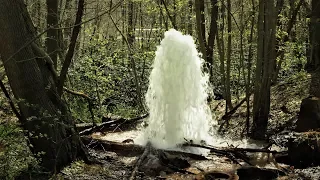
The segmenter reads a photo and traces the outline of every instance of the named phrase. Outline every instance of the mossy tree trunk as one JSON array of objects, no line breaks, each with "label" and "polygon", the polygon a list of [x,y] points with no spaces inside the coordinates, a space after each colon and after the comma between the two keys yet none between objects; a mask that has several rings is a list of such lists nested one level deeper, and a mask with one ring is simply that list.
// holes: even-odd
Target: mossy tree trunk
[{"label": "mossy tree trunk", "polygon": [[28,137],[31,145],[30,149],[35,155],[39,155],[40,159],[40,165],[44,170],[52,173],[57,172],[77,158],[82,157],[87,158],[87,151],[82,143],[78,134],[75,129],[74,123],[67,109],[65,104],[57,93],[56,82],[53,71],[53,62],[44,57],[39,55],[39,50],[35,35],[35,30],[23,1],[24,0],[0,0],[0,54],[14,97],[18,100],[18,104],[22,117],[20,120],[21,126],[29,133]]}]

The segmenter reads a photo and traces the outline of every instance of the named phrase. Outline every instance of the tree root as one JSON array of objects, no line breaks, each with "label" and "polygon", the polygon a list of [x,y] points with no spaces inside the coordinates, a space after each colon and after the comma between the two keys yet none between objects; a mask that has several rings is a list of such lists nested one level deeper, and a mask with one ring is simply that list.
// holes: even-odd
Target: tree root
[{"label": "tree root", "polygon": [[150,152],[151,144],[152,143],[148,142],[145,147],[145,149],[143,153],[140,157],[135,165],[131,175],[129,179],[130,180],[134,180],[137,172],[138,172],[139,167],[144,160]]}]

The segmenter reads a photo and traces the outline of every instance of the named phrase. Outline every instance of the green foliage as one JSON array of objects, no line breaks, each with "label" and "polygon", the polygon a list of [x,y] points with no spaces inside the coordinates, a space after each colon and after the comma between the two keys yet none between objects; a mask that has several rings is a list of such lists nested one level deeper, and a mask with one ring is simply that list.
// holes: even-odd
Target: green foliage
[{"label": "green foliage", "polygon": [[109,170],[105,167],[98,165],[90,165],[86,164],[82,161],[77,161],[73,163],[70,166],[66,168],[62,171],[65,176],[68,176],[73,177],[77,176],[81,177],[82,173],[83,174],[87,176],[99,174],[104,176],[106,177],[110,174]]},{"label": "green foliage", "polygon": [[[87,43],[79,57],[77,62],[72,67],[69,72],[68,88],[76,91],[83,92],[95,101],[93,109],[96,116],[95,120],[99,122],[101,118],[109,113],[126,117],[135,116],[139,114],[137,107],[137,99],[136,88],[133,77],[131,63],[128,59],[128,53],[126,48],[122,46],[121,38],[120,40],[111,37],[107,38],[99,35],[91,35]],[[136,49],[134,56],[137,71],[142,91],[145,92],[148,85],[148,79],[151,63],[154,57],[154,51],[150,51],[143,49]],[[68,94],[66,94],[67,101],[69,104],[70,109],[76,119],[86,122],[91,121],[91,116],[89,112],[88,102],[84,98]],[[91,32],[89,28],[88,33]]]},{"label": "green foliage", "polygon": [[22,130],[14,123],[3,123],[0,127],[0,179],[4,178],[5,179],[12,179],[20,173],[20,172],[30,168],[30,164],[31,165],[36,168],[37,163],[36,159],[32,155],[26,143],[26,138],[25,138]]}]

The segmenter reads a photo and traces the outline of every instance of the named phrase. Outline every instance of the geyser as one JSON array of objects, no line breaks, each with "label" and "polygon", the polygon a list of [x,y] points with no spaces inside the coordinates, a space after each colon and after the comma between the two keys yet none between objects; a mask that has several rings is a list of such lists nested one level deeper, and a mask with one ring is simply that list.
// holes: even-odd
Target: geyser
[{"label": "geyser", "polygon": [[193,39],[191,36],[183,34],[173,29],[164,33],[166,34],[157,49],[152,71],[149,78],[149,87],[146,96],[146,104],[149,109],[150,114],[147,127],[143,131],[142,137],[139,138],[141,144],[141,140],[145,143],[149,140],[156,148],[174,148],[178,144],[186,142],[185,139],[198,143],[203,140],[209,143],[212,137],[208,134],[211,127],[217,123],[212,118],[210,110],[207,104],[207,99],[209,87],[208,84],[208,75],[202,71],[203,60],[200,57]]}]

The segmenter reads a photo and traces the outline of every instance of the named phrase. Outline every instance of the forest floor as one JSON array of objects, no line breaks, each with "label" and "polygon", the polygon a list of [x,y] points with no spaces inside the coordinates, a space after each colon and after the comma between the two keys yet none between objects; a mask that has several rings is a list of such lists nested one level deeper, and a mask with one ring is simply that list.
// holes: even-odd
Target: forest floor
[{"label": "forest floor", "polygon": [[[280,82],[276,85],[272,87],[271,94],[271,108],[268,127],[268,135],[270,136],[285,131],[292,131],[299,111],[301,100],[308,96],[308,87],[311,77],[305,74],[303,75],[298,75],[292,78],[288,79],[284,82]],[[117,152],[113,152],[106,150],[95,150],[91,149],[90,153],[95,157],[101,161],[103,165],[97,165],[93,166],[87,165],[82,162],[77,162],[64,170],[61,174],[62,179],[127,179],[131,175],[134,166],[141,154],[125,154]],[[225,157],[212,155],[206,160],[188,160],[193,168],[189,169],[189,171],[201,174],[201,170],[206,169],[207,171],[218,170],[228,172],[232,171],[237,165],[229,159]],[[227,125],[220,132],[221,135],[229,138],[231,137],[242,138],[246,137],[246,107],[245,102],[232,116]],[[302,169],[295,169],[294,167],[286,166],[290,169],[286,175],[277,179],[304,179],[320,179],[320,167],[313,167]],[[176,172],[171,174],[161,173],[157,176],[147,175],[143,172],[139,172],[136,177],[138,179],[205,179],[203,177]],[[224,120],[220,120],[224,114],[225,109],[223,100],[221,101],[215,101],[211,104],[211,108],[214,109],[216,119],[219,120],[219,124],[222,124]],[[131,138],[133,139],[137,132],[132,133],[130,131],[126,132],[122,132],[122,135],[106,135],[103,139],[112,140],[120,142],[124,139]],[[96,134],[96,138],[103,138],[100,134]],[[233,104],[238,104],[236,99]],[[256,179],[248,177],[244,179]],[[241,98],[237,101],[240,102]]]},{"label": "forest floor", "polygon": [[[131,153],[105,149],[101,148],[90,148],[90,155],[100,162],[101,164],[89,165],[81,161],[76,161],[52,179],[66,179],[79,180],[86,179],[90,180],[101,179],[128,179],[133,171],[133,167],[143,152],[136,153],[134,148]],[[268,136],[274,135],[285,130],[292,131],[299,111],[301,100],[308,96],[308,86],[311,78],[305,74],[301,74],[288,79],[272,87],[271,94],[271,108],[268,127]],[[206,160],[201,160],[187,159],[192,166],[188,171],[201,175],[204,170],[223,170],[227,172],[232,171],[238,166],[228,158],[219,156],[212,155]],[[228,123],[222,129],[220,133],[223,137],[242,138],[246,138],[246,106],[245,102],[232,116]],[[291,167],[288,175],[277,179],[311,179],[320,179],[320,167],[312,167],[304,169],[296,169]],[[138,171],[135,179],[165,179],[164,176],[168,179],[205,179],[201,176],[187,175],[183,173],[175,172],[158,175],[152,175]],[[132,139],[137,135],[137,131],[126,131],[121,134],[111,133],[105,139],[121,143],[125,139]],[[215,101],[210,105],[214,112],[215,117],[219,122],[220,126],[225,121],[221,119],[224,114],[225,109],[223,100],[219,101]],[[98,133],[94,133],[91,137],[99,139],[103,139],[104,134]],[[7,109],[2,109],[0,112],[0,117],[9,118],[5,116]],[[234,100],[234,105],[241,101],[243,97],[241,97],[237,100]],[[17,158],[20,161],[25,161],[25,159]],[[0,146],[0,159],[2,154]],[[11,149],[18,150],[15,146]],[[17,144],[22,143],[18,140]],[[24,152],[22,149],[20,153]]]}]

